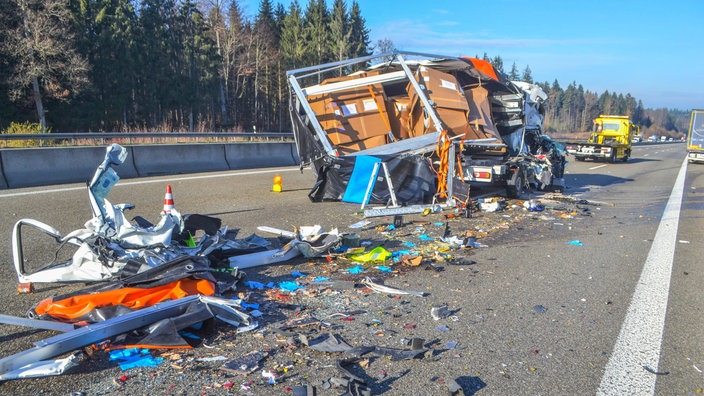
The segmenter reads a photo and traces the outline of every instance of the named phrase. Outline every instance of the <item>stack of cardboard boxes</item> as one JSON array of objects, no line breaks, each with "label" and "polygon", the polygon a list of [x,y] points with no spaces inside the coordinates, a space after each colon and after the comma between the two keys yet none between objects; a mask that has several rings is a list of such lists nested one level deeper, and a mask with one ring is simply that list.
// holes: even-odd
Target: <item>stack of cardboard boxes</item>
[{"label": "stack of cardboard boxes", "polygon": [[[325,94],[309,96],[308,100],[322,127],[326,132],[331,144],[336,147],[341,155],[386,144],[390,127],[385,102],[385,94],[381,84],[373,84],[368,86],[348,88]],[[325,80],[322,85],[348,80],[356,77],[344,77]]]},{"label": "stack of cardboard boxes", "polygon": [[[387,143],[434,132],[438,129],[424,107],[413,84],[409,82],[404,86],[399,86],[395,91],[402,94],[387,97],[384,88],[380,83],[359,87],[344,88],[333,92],[309,96],[308,100],[322,127],[326,132],[331,143],[341,155],[382,145]],[[485,95],[481,98],[482,91],[465,93],[456,78],[451,74],[421,66],[416,71],[414,76],[442,122],[442,126],[452,136],[464,135],[464,139],[474,139],[487,137],[483,130],[490,122],[487,111],[488,103]],[[470,124],[470,105],[467,100],[472,100],[475,95],[483,102],[475,108],[473,125]],[[321,85],[352,80],[362,75],[354,75],[325,80]]]},{"label": "stack of cardboard boxes", "polygon": [[[462,89],[457,80],[453,75],[422,66],[416,71],[415,76],[421,88],[429,99],[436,112],[448,133],[452,136],[462,135],[468,133],[470,128],[468,123],[469,105]],[[425,110],[419,97],[413,85],[409,82],[407,86],[407,91],[410,99],[409,114],[409,129],[412,136],[418,136],[426,133],[438,131],[436,126]]]}]

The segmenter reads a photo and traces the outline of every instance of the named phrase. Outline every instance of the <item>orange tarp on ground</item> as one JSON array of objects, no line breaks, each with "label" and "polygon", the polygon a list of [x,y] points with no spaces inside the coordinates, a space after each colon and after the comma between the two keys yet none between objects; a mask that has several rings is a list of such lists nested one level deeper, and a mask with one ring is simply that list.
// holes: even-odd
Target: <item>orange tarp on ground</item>
[{"label": "orange tarp on ground", "polygon": [[124,288],[91,294],[80,295],[56,301],[51,298],[43,300],[36,306],[35,311],[37,315],[48,315],[56,319],[66,321],[74,321],[84,315],[97,308],[119,305],[136,310],[154,305],[162,301],[179,299],[186,296],[199,294],[211,296],[215,294],[215,287],[213,283],[207,280],[186,278],[175,282],[152,288]]}]

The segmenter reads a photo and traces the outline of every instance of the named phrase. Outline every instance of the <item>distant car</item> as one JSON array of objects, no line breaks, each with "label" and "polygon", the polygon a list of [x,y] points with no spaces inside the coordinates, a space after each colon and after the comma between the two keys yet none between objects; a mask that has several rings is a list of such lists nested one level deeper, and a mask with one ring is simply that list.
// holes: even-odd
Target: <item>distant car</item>
[{"label": "distant car", "polygon": [[658,137],[654,135],[652,137],[651,135],[648,139],[648,141],[653,142],[657,141],[658,139]]},{"label": "distant car", "polygon": [[632,138],[632,143],[638,143],[642,142],[642,137],[640,136],[636,136]]}]

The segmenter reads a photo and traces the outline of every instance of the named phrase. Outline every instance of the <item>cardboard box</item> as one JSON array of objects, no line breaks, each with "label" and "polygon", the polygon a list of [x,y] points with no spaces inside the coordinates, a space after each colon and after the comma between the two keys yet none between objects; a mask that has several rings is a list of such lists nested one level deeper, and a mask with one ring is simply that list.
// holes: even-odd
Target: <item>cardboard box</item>
[{"label": "cardboard box", "polygon": [[336,147],[340,155],[345,155],[353,153],[359,151],[387,144],[387,139],[385,135],[383,136],[376,136],[353,142],[341,144]]},{"label": "cardboard box", "polygon": [[392,133],[396,141],[406,139],[410,137],[409,130],[409,112],[410,98],[406,96],[397,97],[389,98],[386,102],[388,116]]},{"label": "cardboard box", "polygon": [[493,122],[491,116],[491,108],[488,96],[488,91],[484,88],[480,86],[464,90],[470,109],[468,120],[476,136],[466,136],[466,139],[496,138],[501,142],[500,134]]},{"label": "cardboard box", "polygon": [[[457,80],[453,75],[422,66],[416,71],[415,76],[422,89],[431,102],[441,121],[447,129],[449,134],[454,136],[470,132],[471,128],[468,122],[470,108],[464,93]],[[430,132],[434,132],[436,128],[432,120],[424,109],[421,101],[413,85],[409,82],[407,89],[411,101],[409,113],[409,134],[414,137]]]},{"label": "cardboard box", "polygon": [[[381,83],[368,86],[344,89],[339,91],[319,95],[309,96],[308,100],[322,127],[326,132],[331,143],[335,145],[360,141],[375,136],[386,136],[390,129],[389,121],[385,101],[385,95]],[[348,77],[331,79],[336,82],[354,78],[355,77]],[[323,83],[329,83],[330,79]]]}]

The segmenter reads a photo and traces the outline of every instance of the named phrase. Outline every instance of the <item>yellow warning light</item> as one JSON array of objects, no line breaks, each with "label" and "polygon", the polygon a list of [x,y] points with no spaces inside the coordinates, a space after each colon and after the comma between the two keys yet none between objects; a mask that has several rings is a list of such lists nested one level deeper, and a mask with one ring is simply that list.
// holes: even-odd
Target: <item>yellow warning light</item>
[{"label": "yellow warning light", "polygon": [[272,191],[275,192],[281,192],[282,190],[282,177],[278,174],[274,176],[273,180],[273,184]]}]

